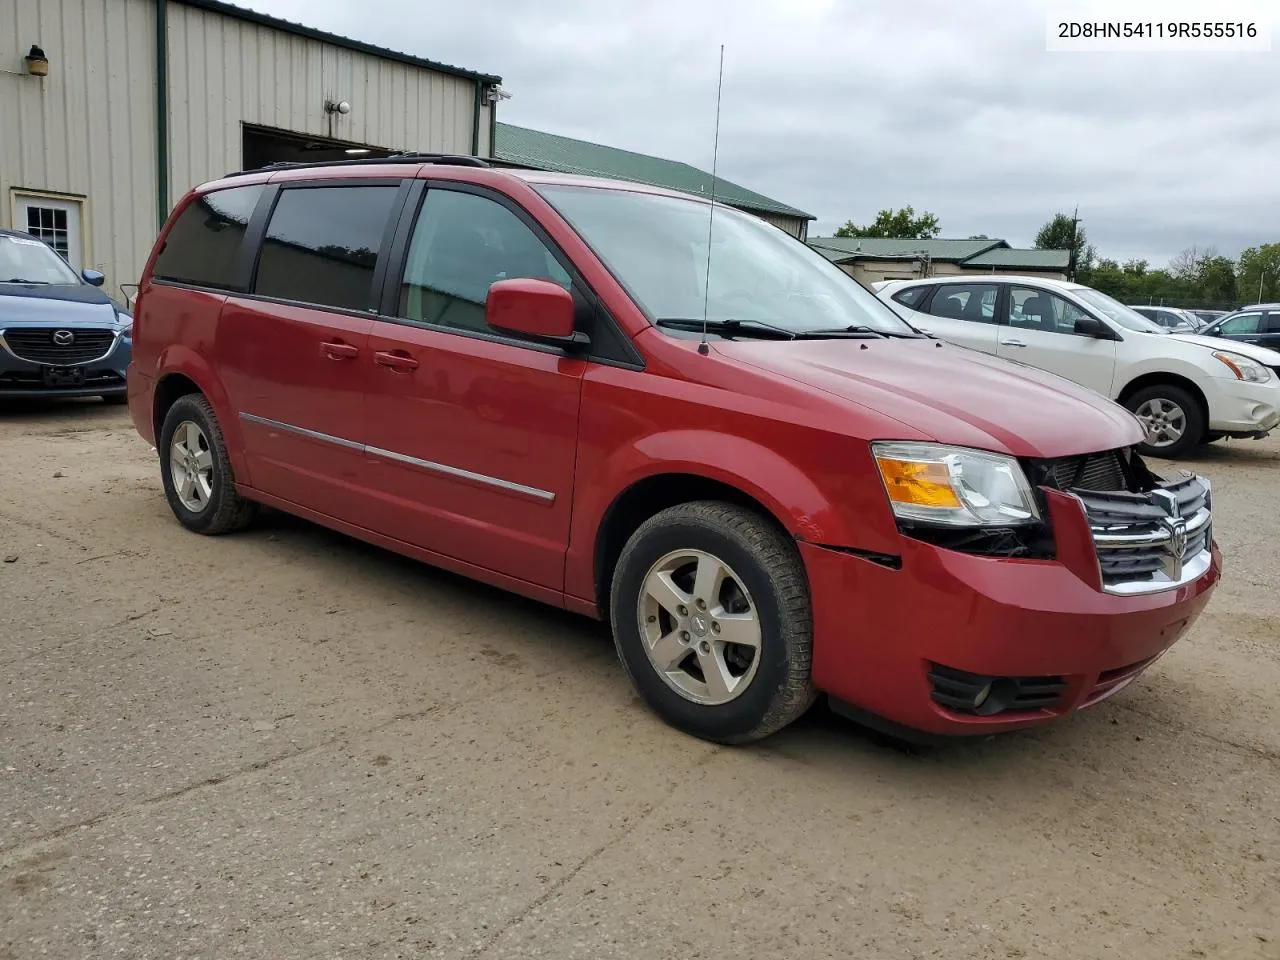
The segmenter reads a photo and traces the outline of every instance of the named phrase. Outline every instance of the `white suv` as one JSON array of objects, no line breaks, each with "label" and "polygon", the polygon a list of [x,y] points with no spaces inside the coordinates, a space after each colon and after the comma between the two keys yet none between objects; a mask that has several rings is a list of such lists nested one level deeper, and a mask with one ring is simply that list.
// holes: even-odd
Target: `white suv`
[{"label": "white suv", "polygon": [[1143,422],[1148,435],[1142,452],[1155,456],[1180,457],[1196,445],[1227,437],[1263,437],[1280,423],[1280,353],[1258,346],[1169,331],[1101,292],[1073,282],[1004,275],[974,275],[876,283],[877,295],[914,326],[943,340],[1037,367],[1087,386],[1123,404]]}]

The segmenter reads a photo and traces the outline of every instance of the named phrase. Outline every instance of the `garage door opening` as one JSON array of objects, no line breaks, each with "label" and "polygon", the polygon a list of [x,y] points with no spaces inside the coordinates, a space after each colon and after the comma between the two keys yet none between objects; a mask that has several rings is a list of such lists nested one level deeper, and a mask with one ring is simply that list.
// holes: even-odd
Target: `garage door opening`
[{"label": "garage door opening", "polygon": [[242,156],[244,169],[258,169],[274,163],[297,163],[326,162],[388,156],[397,151],[370,145],[267,128],[244,125],[243,130],[243,149]]}]

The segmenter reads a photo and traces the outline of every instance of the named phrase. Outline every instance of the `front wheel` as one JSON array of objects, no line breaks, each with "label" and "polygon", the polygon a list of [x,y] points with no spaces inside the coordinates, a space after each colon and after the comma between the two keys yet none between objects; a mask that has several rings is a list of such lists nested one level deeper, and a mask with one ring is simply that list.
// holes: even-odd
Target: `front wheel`
[{"label": "front wheel", "polygon": [[796,547],[780,530],[754,512],[732,504],[704,500],[672,507],[647,520],[628,541],[617,564],[612,584],[611,619],[618,655],[636,690],[657,713],[675,727],[703,739],[730,744],[757,740],[791,723],[811,705],[815,696],[811,680],[812,620],[807,580]]},{"label": "front wheel", "polygon": [[1201,443],[1206,431],[1205,415],[1198,401],[1186,390],[1175,385],[1157,384],[1137,391],[1125,401],[1125,406],[1138,417],[1146,431],[1146,438],[1139,448],[1140,455],[1175,460],[1184,455]]}]

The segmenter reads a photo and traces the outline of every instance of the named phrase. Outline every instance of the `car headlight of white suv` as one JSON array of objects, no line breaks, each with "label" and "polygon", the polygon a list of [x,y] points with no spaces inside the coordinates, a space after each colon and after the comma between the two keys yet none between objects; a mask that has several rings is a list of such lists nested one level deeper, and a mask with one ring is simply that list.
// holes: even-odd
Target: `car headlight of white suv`
[{"label": "car headlight of white suv", "polygon": [[1213,357],[1226,366],[1237,379],[1257,383],[1266,383],[1272,378],[1271,370],[1252,359],[1239,354],[1222,351],[1214,351]]}]

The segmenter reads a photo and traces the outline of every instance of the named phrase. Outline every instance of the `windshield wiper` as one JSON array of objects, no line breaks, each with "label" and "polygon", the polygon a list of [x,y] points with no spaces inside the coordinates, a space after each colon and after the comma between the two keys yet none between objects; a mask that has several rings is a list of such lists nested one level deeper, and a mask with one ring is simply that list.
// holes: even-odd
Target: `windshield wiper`
[{"label": "windshield wiper", "polygon": [[720,335],[758,337],[789,340],[796,339],[797,335],[794,331],[762,321],[731,319],[705,321],[695,318],[659,318],[655,322],[658,327],[694,331],[706,330]]},{"label": "windshield wiper", "polygon": [[846,338],[861,339],[873,338],[880,339],[891,335],[887,333],[864,325],[851,325],[837,328],[819,328],[802,330],[797,333],[797,338],[804,339]]},{"label": "windshield wiper", "polygon": [[26,279],[22,278],[12,278],[5,281],[5,283],[26,284],[47,284],[47,281]]}]

